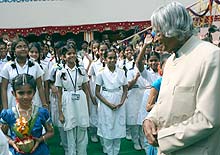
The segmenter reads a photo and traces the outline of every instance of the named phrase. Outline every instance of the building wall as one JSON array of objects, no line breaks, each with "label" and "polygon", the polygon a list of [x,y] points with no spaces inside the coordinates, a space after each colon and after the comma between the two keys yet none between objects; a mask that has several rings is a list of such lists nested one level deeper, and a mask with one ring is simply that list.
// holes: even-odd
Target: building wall
[{"label": "building wall", "polygon": [[[145,21],[149,20],[152,13],[156,8],[169,2],[173,0],[170,0],[112,0],[0,0],[0,13],[1,17],[0,28],[27,28],[31,27],[54,26],[59,26],[78,25],[111,22],[136,21]],[[186,6],[186,7],[196,2],[195,0],[185,0],[181,2]]]}]

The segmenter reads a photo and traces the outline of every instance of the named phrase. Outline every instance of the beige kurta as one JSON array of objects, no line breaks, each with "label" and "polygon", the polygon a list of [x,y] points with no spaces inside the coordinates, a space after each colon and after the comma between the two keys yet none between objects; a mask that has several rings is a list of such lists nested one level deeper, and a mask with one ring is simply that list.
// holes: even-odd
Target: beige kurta
[{"label": "beige kurta", "polygon": [[172,55],[167,61],[161,86],[158,102],[148,116],[148,118],[154,121],[160,129],[158,133],[159,150],[168,155],[220,155],[220,49],[217,47],[207,42],[202,41],[193,36],[190,38],[178,52],[180,57],[175,59],[175,55]]}]

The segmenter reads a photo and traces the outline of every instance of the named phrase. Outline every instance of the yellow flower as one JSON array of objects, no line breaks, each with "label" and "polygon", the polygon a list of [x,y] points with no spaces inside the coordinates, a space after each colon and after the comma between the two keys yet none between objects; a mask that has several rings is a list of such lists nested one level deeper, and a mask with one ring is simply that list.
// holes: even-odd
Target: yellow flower
[{"label": "yellow flower", "polygon": [[17,131],[23,135],[27,135],[29,131],[28,121],[24,118],[26,117],[19,117],[16,121],[16,123]]}]

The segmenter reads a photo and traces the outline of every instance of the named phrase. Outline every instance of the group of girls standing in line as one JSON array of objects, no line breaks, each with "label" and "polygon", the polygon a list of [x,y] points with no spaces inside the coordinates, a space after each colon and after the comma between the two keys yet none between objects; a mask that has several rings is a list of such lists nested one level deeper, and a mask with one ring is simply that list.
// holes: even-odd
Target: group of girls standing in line
[{"label": "group of girls standing in line", "polygon": [[[25,39],[20,38],[13,42],[11,48],[11,60],[5,64],[0,74],[2,78],[1,84],[2,86],[1,90],[3,107],[5,109],[12,109],[18,105],[19,101],[12,94],[13,91],[12,82],[14,78],[20,75],[30,75],[36,82],[36,92],[34,88],[34,94],[32,104],[37,107],[43,107],[45,116],[48,110],[51,112],[46,121],[51,122],[58,127],[62,145],[66,155],[75,155],[73,154],[83,155],[87,154],[88,136],[87,130],[88,126],[91,137],[91,141],[96,142],[100,141],[103,147],[103,152],[109,155],[115,155],[119,154],[120,148],[120,139],[126,137],[126,126],[130,130],[135,149],[140,150],[147,147],[144,141],[144,136],[141,126],[143,119],[146,115],[141,108],[142,104],[146,105],[146,90],[149,90],[153,81],[157,79],[160,75],[158,74],[159,56],[158,52],[143,53],[139,53],[136,61],[137,54],[133,47],[128,45],[120,51],[114,47],[110,47],[107,43],[95,41],[91,43],[90,52],[84,51],[78,55],[75,43],[71,40],[66,42],[58,41],[54,47],[54,57],[48,53],[48,45],[40,44],[35,42],[28,44]],[[49,133],[48,139],[52,136],[53,132],[47,126],[41,129],[43,130],[40,136]],[[8,135],[11,140],[15,137]],[[142,63],[135,63],[138,59]],[[6,120],[0,123],[8,123]],[[88,62],[86,65],[82,62]]]}]

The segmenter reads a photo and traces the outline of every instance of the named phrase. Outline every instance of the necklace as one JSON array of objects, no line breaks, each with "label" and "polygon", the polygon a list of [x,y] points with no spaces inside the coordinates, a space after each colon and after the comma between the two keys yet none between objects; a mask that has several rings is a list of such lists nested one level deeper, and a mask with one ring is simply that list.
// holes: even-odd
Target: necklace
[{"label": "necklace", "polygon": [[31,107],[27,109],[23,109],[17,106],[16,106],[19,118],[20,117],[25,117],[28,121],[31,117],[32,113],[32,105]]}]

